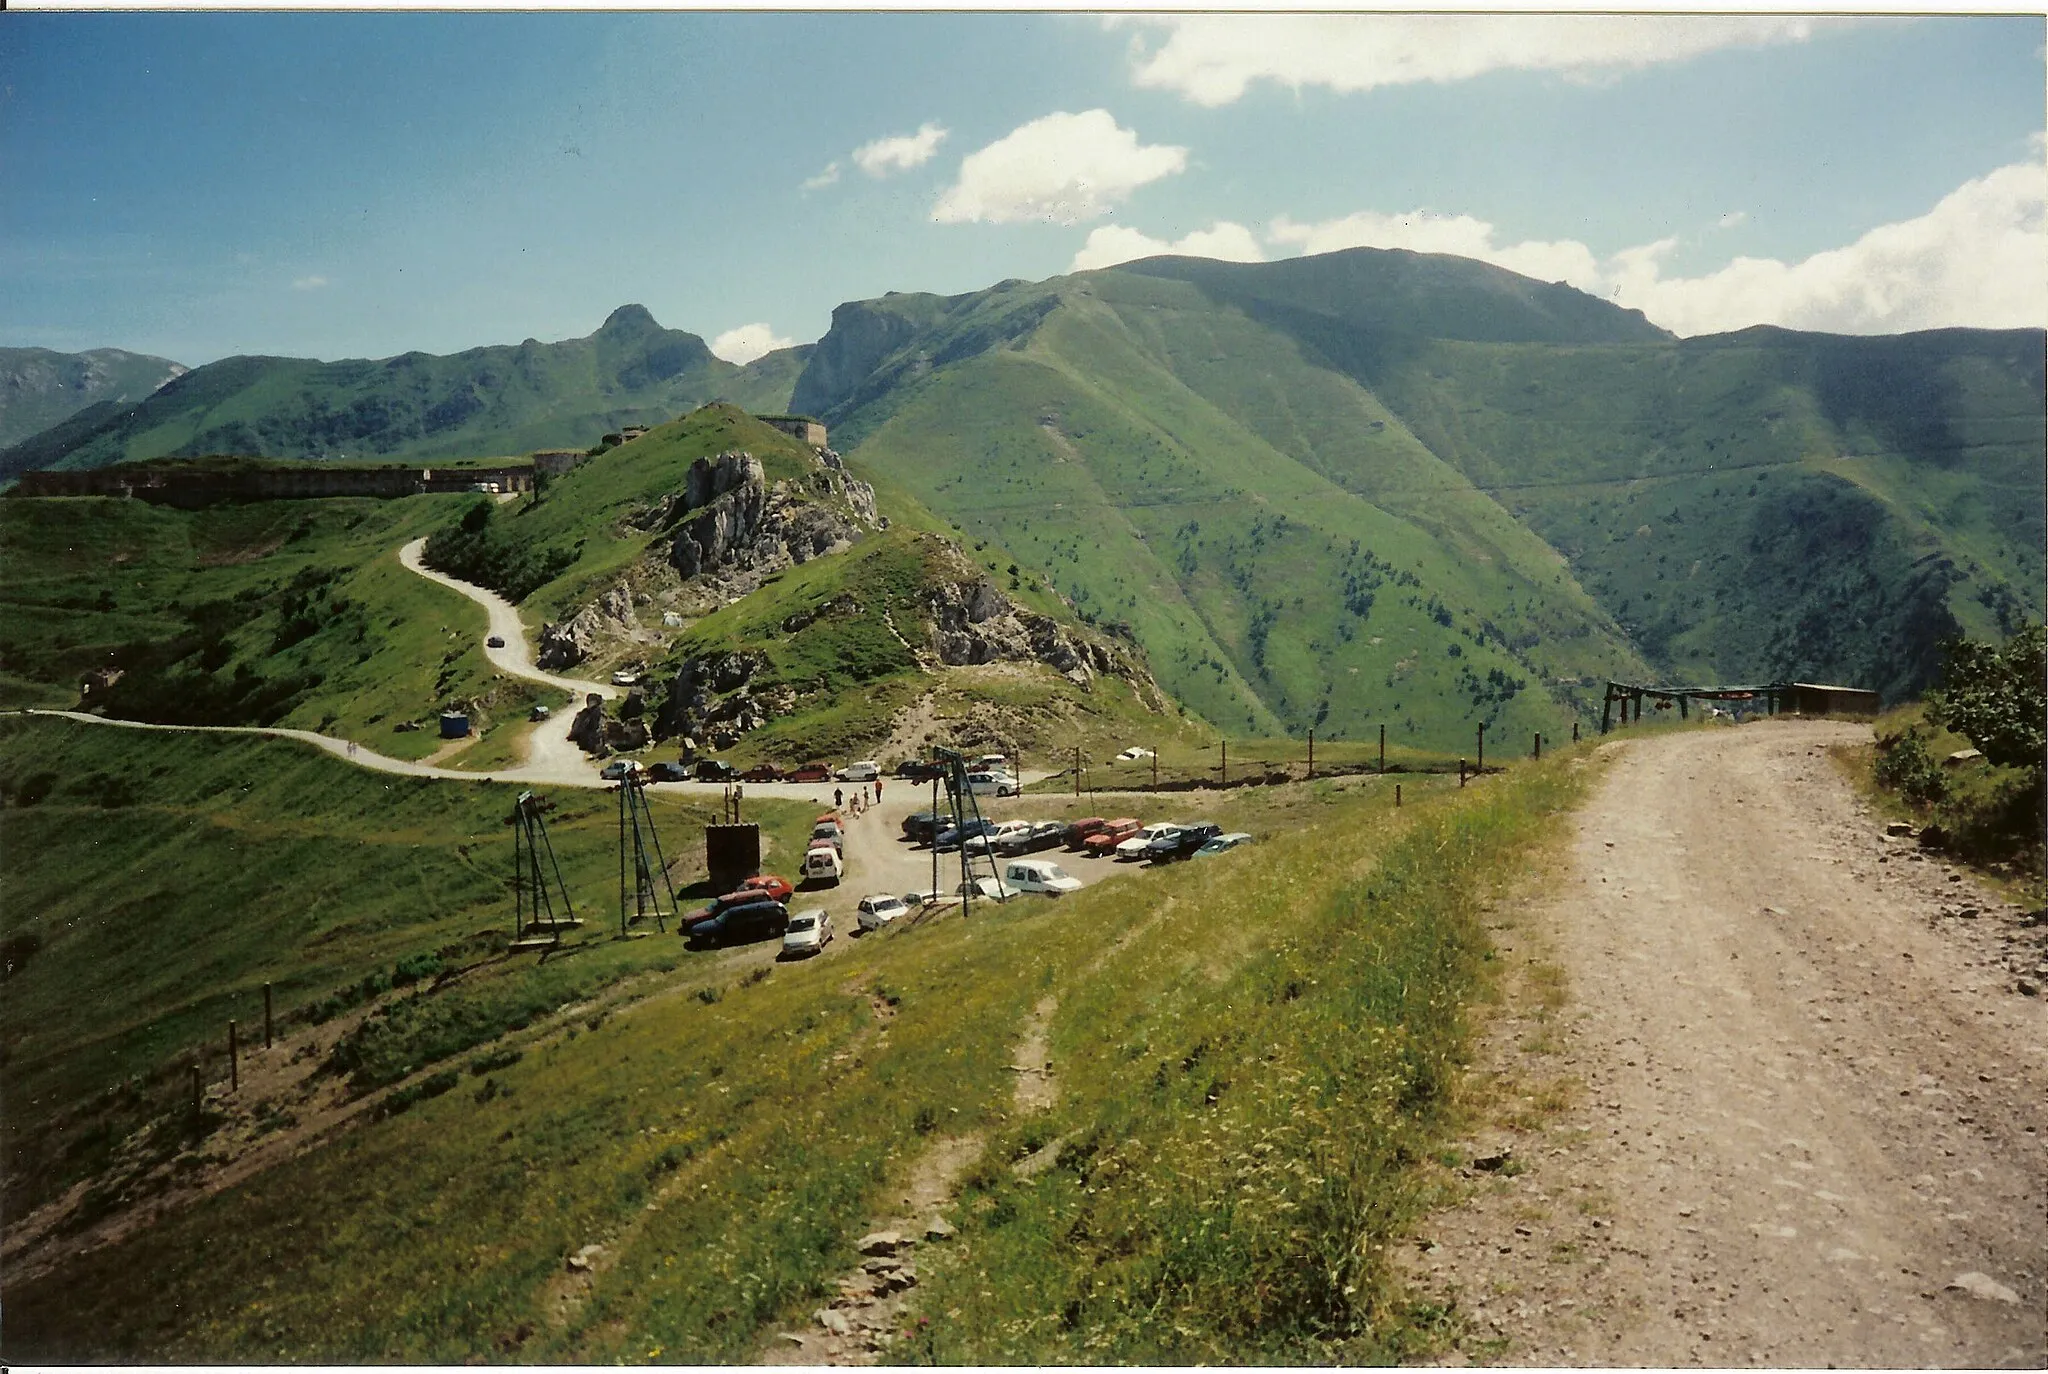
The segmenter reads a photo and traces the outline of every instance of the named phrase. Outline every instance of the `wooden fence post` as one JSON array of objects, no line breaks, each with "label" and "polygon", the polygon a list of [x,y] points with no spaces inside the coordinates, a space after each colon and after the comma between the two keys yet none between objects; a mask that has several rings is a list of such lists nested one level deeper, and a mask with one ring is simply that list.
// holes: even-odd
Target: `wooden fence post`
[{"label": "wooden fence post", "polygon": [[1459,771],[1460,787],[1462,788],[1466,785],[1467,773],[1467,760],[1461,757],[1459,761]]},{"label": "wooden fence post", "polygon": [[1378,771],[1382,774],[1386,772],[1385,753],[1386,727],[1382,723],[1379,727],[1379,766]]},{"label": "wooden fence post", "polygon": [[231,1075],[231,1092],[239,1092],[238,1045],[237,1022],[231,1018],[228,1023],[228,1041]]},{"label": "wooden fence post", "polygon": [[1307,779],[1312,781],[1314,774],[1314,756],[1313,752],[1314,742],[1314,732],[1312,726],[1308,731],[1308,746]]},{"label": "wooden fence post", "polygon": [[1395,801],[1397,809],[1401,808],[1402,804],[1402,784],[1397,783],[1395,793]]},{"label": "wooden fence post", "polygon": [[1475,773],[1484,773],[1484,726],[1482,722],[1477,728],[1476,734],[1477,746],[1477,757]]},{"label": "wooden fence post", "polygon": [[203,1122],[202,1109],[202,1093],[201,1070],[195,1062],[190,1068],[190,1092],[193,1130],[197,1132]]},{"label": "wooden fence post", "polygon": [[263,985],[264,1007],[264,1045],[267,1050],[273,1046],[273,1005],[272,984],[267,982]]},{"label": "wooden fence post", "polygon": [[1535,734],[1532,755],[1533,759],[1540,761],[1542,746],[1542,734],[1539,732]]}]

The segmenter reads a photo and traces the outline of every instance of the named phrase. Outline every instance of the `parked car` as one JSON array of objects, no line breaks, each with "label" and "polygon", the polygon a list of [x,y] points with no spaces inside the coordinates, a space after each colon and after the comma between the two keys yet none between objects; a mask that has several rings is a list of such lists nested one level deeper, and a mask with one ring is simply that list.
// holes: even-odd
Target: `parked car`
[{"label": "parked car", "polygon": [[872,781],[880,777],[880,768],[878,763],[872,760],[849,762],[837,774],[839,781],[860,782]]},{"label": "parked car", "polygon": [[792,886],[786,879],[774,874],[760,874],[747,878],[741,885],[741,889],[763,892],[773,899],[786,903],[794,890]]},{"label": "parked car", "polygon": [[1101,830],[1108,822],[1102,817],[1089,817],[1073,821],[1067,824],[1064,830],[1064,843],[1069,850],[1078,850],[1082,848],[1087,837]]},{"label": "parked car", "polygon": [[895,777],[913,783],[925,783],[944,776],[945,770],[944,766],[935,762],[914,759],[901,762],[895,771]]},{"label": "parked car", "polygon": [[787,927],[789,913],[782,903],[764,899],[751,903],[728,907],[712,918],[695,922],[689,927],[686,938],[691,947],[710,948],[731,944],[746,943],[781,936]]},{"label": "parked car", "polygon": [[801,957],[820,953],[833,937],[830,914],[821,908],[811,908],[792,914],[789,918],[782,941],[782,957]]},{"label": "parked car", "polygon": [[738,770],[730,763],[715,759],[699,759],[695,765],[695,776],[699,781],[714,782],[732,781],[739,776]]},{"label": "parked car", "polygon": [[1007,774],[1012,774],[1008,755],[1001,753],[991,753],[980,756],[970,767],[970,771],[983,771]]},{"label": "parked car", "polygon": [[1016,894],[1016,890],[1005,885],[1000,879],[992,877],[974,877],[961,882],[955,887],[954,895],[961,899],[1005,901]]},{"label": "parked car", "polygon": [[1208,855],[1225,852],[1231,849],[1251,842],[1253,838],[1249,833],[1239,832],[1232,832],[1216,835],[1203,844],[1195,851],[1197,855]]},{"label": "parked car", "polygon": [[1023,829],[999,837],[996,851],[1010,857],[1057,847],[1063,840],[1066,827],[1056,819],[1023,822]]},{"label": "parked car", "polygon": [[1172,836],[1155,839],[1148,853],[1154,863],[1183,860],[1192,857],[1202,846],[1221,832],[1221,827],[1213,823],[1197,823],[1180,826]]},{"label": "parked car", "polygon": [[758,783],[778,782],[783,780],[783,775],[780,769],[771,764],[762,763],[753,766],[743,771],[739,776],[739,781]]},{"label": "parked car", "polygon": [[812,761],[783,775],[785,781],[801,783],[813,783],[831,780],[831,770],[825,763]]},{"label": "parked car", "polygon": [[997,823],[994,828],[982,834],[966,838],[961,846],[964,852],[971,854],[981,854],[997,852],[1003,844],[1011,838],[1028,832],[1031,822],[1023,820],[1010,820]]},{"label": "parked car", "polygon": [[940,827],[948,818],[946,813],[927,811],[916,812],[905,818],[901,825],[904,837],[916,843],[931,843]]},{"label": "parked car", "polygon": [[610,681],[613,686],[632,687],[640,684],[640,674],[636,671],[628,669],[621,669],[611,674]]},{"label": "parked car", "polygon": [[969,789],[975,795],[1013,796],[1020,794],[1021,788],[1017,780],[1007,774],[977,771],[968,774]]},{"label": "parked car", "polygon": [[487,637],[486,644],[488,648],[501,649],[505,647],[506,642],[502,636],[492,635]]},{"label": "parked car", "polygon": [[844,850],[844,831],[837,823],[827,821],[816,824],[810,836],[809,845],[815,847],[822,844],[830,847],[843,856]]},{"label": "parked car", "polygon": [[902,897],[886,894],[865,896],[859,903],[857,909],[857,923],[860,930],[866,931],[878,930],[893,920],[908,913],[910,907]]},{"label": "parked car", "polygon": [[1114,852],[1118,861],[1140,860],[1148,857],[1152,842],[1161,836],[1176,833],[1179,828],[1178,824],[1161,822],[1144,826],[1135,834],[1117,843]]},{"label": "parked car", "polygon": [[653,782],[681,782],[689,780],[689,770],[679,762],[657,761],[647,768],[648,779]]},{"label": "parked car", "polygon": [[1133,746],[1123,750],[1116,755],[1116,761],[1123,762],[1133,762],[1154,757],[1154,751],[1143,747]]},{"label": "parked car", "polygon": [[545,705],[535,705],[530,712],[529,719],[534,722],[547,721],[551,715],[551,709]]},{"label": "parked car", "polygon": [[1140,832],[1141,822],[1136,818],[1125,817],[1107,821],[1098,829],[1084,838],[1082,848],[1084,853],[1091,857],[1100,857],[1114,853],[1118,844]]},{"label": "parked car", "polygon": [[974,818],[966,821],[959,827],[948,827],[940,831],[934,842],[934,847],[941,851],[958,850],[967,839],[993,831],[997,823],[987,818]]},{"label": "parked car", "polygon": [[802,867],[802,877],[807,882],[837,885],[843,876],[844,869],[843,860],[838,849],[829,843],[819,843],[807,850]]},{"label": "parked car", "polygon": [[604,766],[600,773],[601,780],[617,782],[640,770],[640,765],[637,761],[629,759],[616,759]]},{"label": "parked car", "polygon": [[1083,885],[1079,880],[1066,873],[1060,866],[1047,860],[1025,860],[1013,860],[1004,867],[1003,880],[1008,887],[1021,892],[1033,892],[1056,896],[1079,890]]},{"label": "parked car", "polygon": [[779,885],[779,889],[745,886],[717,897],[698,911],[685,918],[684,931],[697,922],[711,919],[734,907],[756,904],[765,900],[786,903],[792,891],[787,883],[778,878],[772,881]]}]

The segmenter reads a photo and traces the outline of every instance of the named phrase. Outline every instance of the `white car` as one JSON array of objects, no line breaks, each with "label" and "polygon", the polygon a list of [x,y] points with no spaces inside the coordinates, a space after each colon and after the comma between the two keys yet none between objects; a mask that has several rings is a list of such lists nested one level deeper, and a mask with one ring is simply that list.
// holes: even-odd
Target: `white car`
[{"label": "white car", "polygon": [[1017,860],[1006,865],[1003,876],[1004,885],[1021,892],[1036,892],[1054,896],[1080,890],[1083,885],[1079,880],[1066,873],[1059,865],[1045,860]]},{"label": "white car", "polygon": [[979,757],[971,767],[971,771],[983,771],[1006,774],[1011,773],[1008,756],[1000,753],[991,753]]},{"label": "white car", "polygon": [[910,907],[903,899],[894,895],[881,894],[865,897],[859,902],[857,910],[857,921],[860,931],[878,930],[895,919],[908,913]]},{"label": "white car", "polygon": [[963,899],[1005,901],[1016,894],[1016,890],[1007,886],[999,879],[991,877],[977,877],[958,883],[954,895]]},{"label": "white car", "polygon": [[1151,842],[1162,835],[1178,832],[1179,823],[1154,823],[1145,826],[1135,835],[1119,843],[1115,849],[1116,860],[1123,861],[1147,858]]},{"label": "white car", "polygon": [[613,673],[610,678],[611,685],[625,687],[637,686],[640,682],[640,676],[638,672],[626,669],[622,669]]},{"label": "white car", "polygon": [[978,771],[968,774],[969,789],[975,795],[1015,796],[1020,793],[1021,787],[1016,779],[1005,773]]},{"label": "white car", "polygon": [[830,914],[821,908],[813,908],[791,914],[781,943],[784,956],[800,956],[820,953],[833,936]]},{"label": "white car", "polygon": [[962,845],[962,850],[969,854],[984,854],[1001,849],[1007,839],[1030,832],[1033,822],[1026,820],[1011,820],[999,824],[991,831],[968,838]]},{"label": "white car", "polygon": [[629,759],[617,759],[605,765],[600,774],[601,779],[607,781],[620,781],[640,770],[640,765],[637,761]]},{"label": "white car", "polygon": [[871,760],[848,763],[836,775],[840,781],[857,782],[872,781],[880,777],[880,768],[878,762]]},{"label": "white car", "polygon": [[837,849],[828,844],[819,843],[807,851],[801,869],[802,878],[806,881],[836,884],[841,880],[844,870],[843,862]]},{"label": "white car", "polygon": [[1154,757],[1154,751],[1141,747],[1133,746],[1125,749],[1116,755],[1116,761],[1123,762],[1134,762],[1139,760]]}]

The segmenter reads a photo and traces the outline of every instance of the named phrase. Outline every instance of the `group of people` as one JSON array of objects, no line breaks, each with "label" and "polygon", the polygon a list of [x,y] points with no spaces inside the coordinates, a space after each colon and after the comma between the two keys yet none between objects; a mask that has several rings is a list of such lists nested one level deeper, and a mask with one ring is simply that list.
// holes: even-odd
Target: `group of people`
[{"label": "group of people", "polygon": [[878,777],[873,784],[873,802],[869,801],[869,789],[865,784],[849,799],[842,789],[834,788],[834,808],[843,808],[848,810],[852,816],[859,817],[871,804],[878,804],[882,795],[882,782]]}]

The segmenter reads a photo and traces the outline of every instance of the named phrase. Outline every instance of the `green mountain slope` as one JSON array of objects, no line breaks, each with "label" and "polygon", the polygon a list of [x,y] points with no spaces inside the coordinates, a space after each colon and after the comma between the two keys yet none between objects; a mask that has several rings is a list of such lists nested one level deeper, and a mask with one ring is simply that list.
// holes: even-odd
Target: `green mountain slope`
[{"label": "green mountain slope", "polygon": [[728,393],[760,407],[784,408],[800,351],[782,350],[743,370],[712,355],[698,336],[661,327],[642,306],[616,309],[594,335],[568,341],[484,347],[444,356],[411,353],[384,360],[325,361],[237,356],[193,370],[139,404],[105,416],[91,428],[31,439],[0,454],[0,477],[35,467],[87,468],[136,459],[221,453],[280,458],[423,459],[517,454],[544,447],[586,447],[625,424],[660,424],[678,413]]},{"label": "green mountain slope", "polygon": [[[898,296],[834,318],[884,342],[920,320],[936,322],[875,362],[869,379],[833,378],[845,397],[836,405],[808,372],[796,402],[824,402],[853,461],[899,482],[974,535],[998,540],[1053,580],[1087,618],[1127,629],[1147,651],[1159,682],[1190,708],[1232,733],[1358,736],[1385,723],[1399,740],[1455,747],[1482,721],[1509,739],[1568,727],[1581,676],[1638,671],[1643,666],[1550,550],[1424,447],[1362,386],[1309,360],[1298,346],[1186,284],[1109,271],[1036,286],[1013,286],[946,304]],[[827,337],[813,359],[858,357],[860,350]]]},{"label": "green mountain slope", "polygon": [[183,365],[161,358],[111,348],[68,354],[41,348],[0,348],[0,448],[13,445],[96,405],[124,406],[136,403],[187,370]]},{"label": "green mountain slope", "polygon": [[1769,330],[1685,342],[1585,294],[1457,259],[1361,250],[1266,265],[1170,258],[953,298],[896,295],[841,307],[795,390],[795,403],[828,416],[853,461],[904,485],[942,514],[1047,569],[1086,616],[1129,624],[1168,690],[1227,730],[1345,731],[1382,723],[1451,746],[1482,719],[1511,735],[1560,725],[1586,691],[1560,679],[1637,674],[1703,681],[1787,676],[1860,682],[1897,695],[1926,683],[1942,636],[2040,616],[2044,448],[2040,333],[1953,331],[1895,339],[1842,339]]}]

